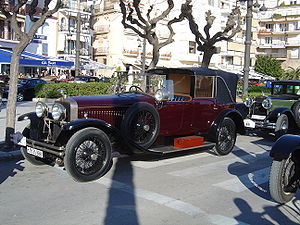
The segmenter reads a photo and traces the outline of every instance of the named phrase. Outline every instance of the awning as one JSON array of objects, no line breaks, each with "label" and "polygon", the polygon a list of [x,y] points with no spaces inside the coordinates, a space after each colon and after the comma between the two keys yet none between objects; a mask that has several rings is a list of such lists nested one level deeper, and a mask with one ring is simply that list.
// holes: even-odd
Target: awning
[{"label": "awning", "polygon": [[[72,67],[74,66],[74,62],[63,60],[57,58],[39,55],[24,51],[24,52],[21,53],[20,64],[21,65],[31,66],[38,67]],[[4,49],[0,49],[0,64],[10,64],[11,60],[12,52],[11,50]]]}]

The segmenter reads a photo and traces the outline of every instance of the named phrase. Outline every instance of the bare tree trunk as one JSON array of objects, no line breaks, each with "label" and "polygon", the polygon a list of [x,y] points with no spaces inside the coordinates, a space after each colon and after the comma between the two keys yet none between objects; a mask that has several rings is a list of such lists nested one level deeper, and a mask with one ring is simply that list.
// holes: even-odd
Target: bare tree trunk
[{"label": "bare tree trunk", "polygon": [[159,60],[160,52],[160,48],[157,46],[153,45],[153,49],[152,54],[153,55],[152,60],[150,64],[148,69],[150,69],[154,68],[157,64]]},{"label": "bare tree trunk", "polygon": [[15,125],[16,111],[17,96],[18,86],[17,88],[19,69],[19,62],[22,51],[24,50],[29,43],[29,41],[24,42],[19,42],[19,44],[14,47],[14,50],[11,57],[10,73],[9,90],[8,101],[6,115],[6,130],[5,141],[8,146],[12,146],[13,143],[12,143],[10,139],[10,135],[14,133],[15,129]]},{"label": "bare tree trunk", "polygon": [[202,62],[201,67],[204,68],[208,68],[212,57],[214,53],[211,51],[208,50],[204,51],[203,59]]}]

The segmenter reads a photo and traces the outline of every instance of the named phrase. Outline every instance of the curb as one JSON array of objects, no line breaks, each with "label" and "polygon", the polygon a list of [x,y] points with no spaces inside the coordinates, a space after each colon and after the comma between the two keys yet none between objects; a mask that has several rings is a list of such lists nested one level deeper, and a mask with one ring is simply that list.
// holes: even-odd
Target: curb
[{"label": "curb", "polygon": [[19,159],[17,160],[24,159],[23,155],[22,155],[20,150],[13,150],[15,151],[5,152],[0,151],[0,161],[9,161]]}]

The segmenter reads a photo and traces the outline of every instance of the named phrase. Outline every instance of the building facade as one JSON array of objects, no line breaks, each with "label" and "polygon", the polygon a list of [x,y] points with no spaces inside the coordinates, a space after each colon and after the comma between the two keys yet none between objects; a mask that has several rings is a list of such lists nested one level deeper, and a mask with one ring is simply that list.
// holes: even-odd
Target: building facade
[{"label": "building facade", "polygon": [[295,68],[299,67],[300,63],[300,6],[300,0],[297,1],[282,1],[278,6],[267,9],[269,10],[264,14],[262,14],[259,23],[259,32],[258,30],[259,44],[257,50],[257,55],[266,55],[276,59],[282,61],[282,66],[284,70],[290,67]]}]

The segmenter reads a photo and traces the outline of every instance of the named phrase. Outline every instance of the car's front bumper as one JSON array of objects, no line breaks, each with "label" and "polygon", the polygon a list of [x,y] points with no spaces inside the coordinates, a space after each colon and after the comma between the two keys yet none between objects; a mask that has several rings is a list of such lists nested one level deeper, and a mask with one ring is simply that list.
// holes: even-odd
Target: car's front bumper
[{"label": "car's front bumper", "polygon": [[275,129],[276,127],[276,123],[270,122],[263,120],[246,119],[244,119],[244,124],[245,128],[252,129],[257,129],[261,128],[266,129]]}]

